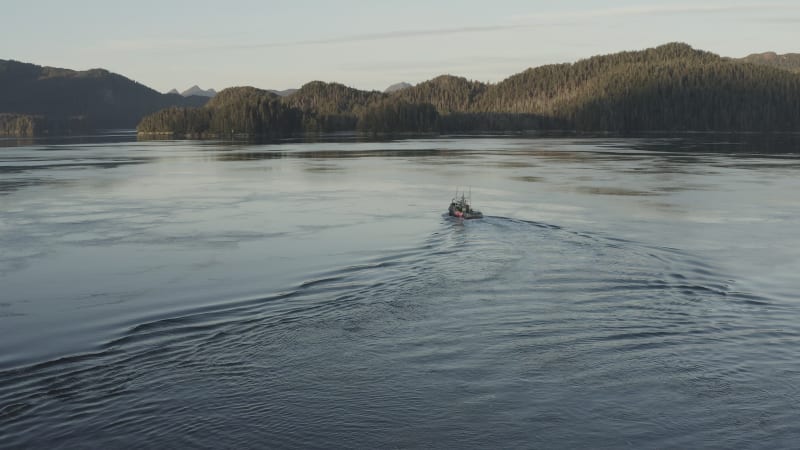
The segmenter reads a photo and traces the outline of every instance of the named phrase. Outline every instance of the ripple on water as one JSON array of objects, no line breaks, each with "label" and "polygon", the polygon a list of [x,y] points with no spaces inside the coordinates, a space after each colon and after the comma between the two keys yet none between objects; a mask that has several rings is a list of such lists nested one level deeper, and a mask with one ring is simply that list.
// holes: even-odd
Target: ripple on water
[{"label": "ripple on water", "polygon": [[493,446],[620,447],[782,446],[800,433],[791,416],[796,404],[800,328],[781,302],[737,289],[736,283],[691,253],[539,223],[489,216],[483,221],[462,222],[443,219],[440,228],[420,245],[359,264],[319,272],[283,292],[224,302],[130,325],[127,332],[93,352],[0,372],[0,431],[9,447],[81,446],[89,436],[97,446],[214,447],[268,442],[277,447]]}]

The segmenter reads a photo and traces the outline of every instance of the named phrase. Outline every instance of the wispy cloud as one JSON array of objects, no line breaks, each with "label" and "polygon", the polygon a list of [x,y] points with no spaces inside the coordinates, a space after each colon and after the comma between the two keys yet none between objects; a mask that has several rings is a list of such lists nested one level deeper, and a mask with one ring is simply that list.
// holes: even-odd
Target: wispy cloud
[{"label": "wispy cloud", "polygon": [[769,9],[774,8],[786,8],[797,9],[798,5],[794,4],[780,3],[760,3],[738,4],[706,5],[692,4],[662,5],[653,5],[632,7],[610,8],[604,10],[600,9],[588,12],[589,15],[600,16],[620,16],[643,15],[670,14],[720,14]]},{"label": "wispy cloud", "polygon": [[361,61],[353,63],[344,62],[338,66],[343,70],[356,70],[360,72],[380,72],[391,71],[395,72],[405,70],[412,66],[415,70],[428,70],[432,69],[437,71],[458,70],[465,68],[473,68],[477,65],[483,66],[502,67],[508,66],[515,67],[525,67],[540,57],[531,55],[523,56],[501,56],[481,54],[467,57],[415,60],[384,60],[365,62]]},{"label": "wispy cloud", "polygon": [[764,3],[759,1],[750,3],[701,5],[696,4],[657,5],[636,6],[569,11],[560,11],[512,17],[504,23],[481,26],[469,26],[431,29],[401,30],[373,33],[334,36],[305,40],[268,42],[246,45],[237,45],[232,47],[247,49],[339,44],[421,37],[435,37],[462,34],[486,33],[559,26],[592,19],[637,16],[697,14],[725,14],[767,10],[774,14],[777,11],[800,11],[800,4],[783,2]]},{"label": "wispy cloud", "polygon": [[236,48],[262,48],[296,46],[329,44],[350,43],[397,39],[403,38],[426,37],[442,36],[460,34],[481,33],[503,31],[516,28],[528,28],[530,25],[514,24],[501,24],[503,25],[474,26],[447,28],[404,30],[376,33],[370,33],[341,36],[333,36],[325,38],[306,40],[275,42],[270,42],[247,45],[237,45]]},{"label": "wispy cloud", "polygon": [[538,19],[552,19],[573,20],[615,17],[638,16],[647,16],[667,14],[673,15],[690,14],[726,14],[750,11],[769,11],[773,13],[778,10],[791,11],[800,11],[800,4],[784,2],[749,2],[751,3],[717,4],[659,4],[636,6],[614,7],[576,10],[572,11],[561,11],[513,17],[513,19],[521,22]]},{"label": "wispy cloud", "polygon": [[258,49],[288,47],[354,43],[422,37],[435,37],[462,34],[484,33],[526,28],[530,28],[531,24],[502,24],[500,25],[472,26],[445,28],[400,30],[383,32],[322,37],[315,39],[276,41],[244,44],[229,42],[221,44],[220,40],[202,39],[167,38],[142,38],[109,40],[100,44],[104,49],[118,51],[149,51],[153,50],[172,51],[245,49]]},{"label": "wispy cloud", "polygon": [[[640,16],[713,14],[719,15],[758,11],[768,12],[772,18],[761,18],[751,17],[751,21],[796,23],[797,18],[790,18],[785,15],[800,14],[800,3],[776,2],[765,3],[759,2],[733,4],[669,4],[554,11],[512,17],[503,22],[487,25],[396,30],[382,32],[326,36],[310,39],[258,42],[244,44],[229,40],[225,42],[218,39],[141,39],[107,41],[103,46],[109,49],[122,51],[153,50],[174,51],[239,50],[344,44],[414,38],[418,38],[485,33],[493,33],[517,30],[576,25],[593,20]],[[782,18],[775,14],[785,14]]]},{"label": "wispy cloud", "polygon": [[770,17],[766,17],[755,20],[760,23],[777,24],[800,25],[800,16],[790,17],[781,17],[774,16]]},{"label": "wispy cloud", "polygon": [[217,41],[209,39],[175,38],[168,38],[164,37],[154,38],[139,37],[130,39],[114,39],[102,41],[96,46],[104,50],[124,52],[129,52],[161,50],[166,52],[194,50],[205,50],[215,45]]}]

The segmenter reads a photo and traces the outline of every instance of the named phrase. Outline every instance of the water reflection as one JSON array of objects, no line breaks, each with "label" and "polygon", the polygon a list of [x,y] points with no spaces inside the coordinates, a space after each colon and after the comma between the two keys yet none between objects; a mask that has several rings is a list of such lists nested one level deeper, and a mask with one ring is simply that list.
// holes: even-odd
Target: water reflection
[{"label": "water reflection", "polygon": [[580,186],[575,189],[580,193],[596,195],[632,196],[652,196],[659,195],[659,192],[643,191],[631,189],[610,187],[590,186]]},{"label": "water reflection", "polygon": [[331,159],[354,158],[387,158],[406,157],[410,158],[425,157],[441,157],[462,156],[467,153],[463,151],[431,148],[414,148],[410,149],[400,149],[388,150],[384,149],[362,150],[343,149],[339,150],[307,150],[285,151],[247,151],[221,152],[216,155],[216,159],[220,161],[255,161],[291,158],[310,159]]},{"label": "water reflection", "polygon": [[23,138],[8,137],[0,138],[0,148],[22,147],[36,145],[44,145],[57,146],[66,145],[97,144],[128,143],[137,141],[136,130],[126,130],[101,130],[93,134],[58,136],[43,136],[31,138],[27,137]]},{"label": "water reflection", "polygon": [[536,176],[514,176],[516,177],[511,177],[511,179],[525,182],[536,183],[544,181],[544,177]]},{"label": "water reflection", "polygon": [[777,156],[781,155],[788,156],[794,154],[800,154],[800,133],[685,133],[687,134],[669,135],[653,134],[644,139],[638,139],[635,145],[638,149],[652,151],[673,153],[677,152],[684,153],[723,153],[733,156],[739,155],[743,156],[755,154]]}]

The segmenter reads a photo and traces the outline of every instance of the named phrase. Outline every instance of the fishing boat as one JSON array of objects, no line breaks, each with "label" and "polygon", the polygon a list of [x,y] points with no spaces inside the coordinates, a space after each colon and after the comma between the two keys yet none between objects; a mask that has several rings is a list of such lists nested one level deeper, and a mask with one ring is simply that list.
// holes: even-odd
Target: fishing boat
[{"label": "fishing boat", "polygon": [[460,198],[457,190],[456,194],[452,200],[448,208],[448,214],[451,216],[463,219],[478,219],[483,218],[483,214],[479,211],[473,209],[470,204],[470,199],[468,199],[462,191]]}]

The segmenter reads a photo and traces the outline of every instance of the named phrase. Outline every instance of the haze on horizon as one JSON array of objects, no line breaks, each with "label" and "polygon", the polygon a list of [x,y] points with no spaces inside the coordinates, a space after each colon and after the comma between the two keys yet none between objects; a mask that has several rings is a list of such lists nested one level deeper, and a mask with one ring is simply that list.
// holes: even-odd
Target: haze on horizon
[{"label": "haze on horizon", "polygon": [[418,0],[389,4],[360,0],[329,2],[318,0],[236,0],[223,3],[171,2],[144,0],[134,3],[101,2],[97,0],[22,2],[6,10],[0,33],[0,59],[11,59],[43,65],[81,70],[101,67],[126,76],[162,92],[175,88],[182,90],[196,84],[208,90],[246,84],[267,89],[294,88],[312,80],[334,81],[362,89],[381,89],[400,81],[416,83],[447,73],[492,83],[530,67],[577,60],[599,54],[646,48],[677,40],[725,56],[739,57],[763,51],[798,52],[796,31],[800,25],[800,3],[784,1],[714,1],[702,3],[685,1],[611,1],[569,0],[556,3],[538,0],[462,1],[445,0],[431,4]]}]

